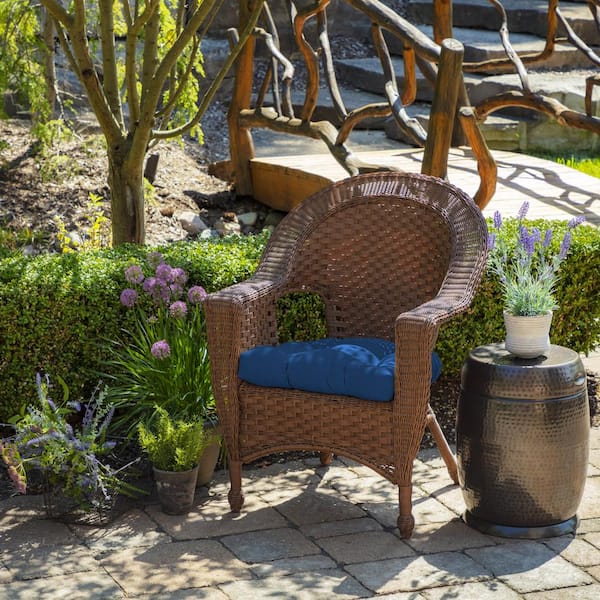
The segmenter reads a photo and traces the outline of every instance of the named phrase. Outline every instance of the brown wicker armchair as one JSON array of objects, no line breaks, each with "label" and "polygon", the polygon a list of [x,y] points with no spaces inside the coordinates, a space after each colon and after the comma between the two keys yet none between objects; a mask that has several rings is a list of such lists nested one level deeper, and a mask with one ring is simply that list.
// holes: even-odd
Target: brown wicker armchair
[{"label": "brown wicker armchair", "polygon": [[[318,450],[325,465],[333,452],[365,464],[399,486],[400,515],[397,522],[402,537],[410,537],[414,526],[411,497],[413,465],[426,425],[430,427],[455,482],[457,466],[429,406],[431,357],[440,325],[469,307],[486,261],[487,227],[481,212],[466,194],[444,181],[420,174],[378,173],[347,178],[315,194],[288,214],[274,232],[253,278],[210,295],[205,304],[213,389],[227,449],[231,485],[229,500],[232,511],[239,512],[244,500],[241,488],[241,465],[268,453],[287,450]],[[325,301],[328,336],[339,338],[375,336],[395,342],[394,398],[389,402],[376,402],[353,397],[254,385],[238,379],[239,353],[259,345],[277,344],[276,299],[295,290],[317,292]]]}]

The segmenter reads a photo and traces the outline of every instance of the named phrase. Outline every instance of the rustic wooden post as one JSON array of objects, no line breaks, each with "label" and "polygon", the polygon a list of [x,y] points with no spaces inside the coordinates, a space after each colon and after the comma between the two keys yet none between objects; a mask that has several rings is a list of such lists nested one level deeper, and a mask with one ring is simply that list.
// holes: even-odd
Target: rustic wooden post
[{"label": "rustic wooden post", "polygon": [[443,41],[441,47],[441,52],[428,128],[428,133],[425,147],[421,172],[446,179],[448,154],[451,144],[459,87],[462,81],[462,61],[464,53],[464,48],[461,42],[451,38]]},{"label": "rustic wooden post", "polygon": [[453,11],[452,0],[434,0],[433,5],[433,37],[435,42],[440,45],[444,39],[451,38],[453,37]]},{"label": "rustic wooden post", "polygon": [[[234,89],[228,112],[228,122],[230,145],[231,165],[235,182],[236,194],[244,196],[251,196],[253,191],[250,167],[250,161],[255,155],[251,133],[249,129],[241,126],[239,122],[239,116],[242,109],[250,108],[252,91],[253,69],[255,45],[255,38],[251,35],[246,42],[238,57],[235,70]],[[255,0],[239,0],[239,29],[243,28],[251,12]]]}]

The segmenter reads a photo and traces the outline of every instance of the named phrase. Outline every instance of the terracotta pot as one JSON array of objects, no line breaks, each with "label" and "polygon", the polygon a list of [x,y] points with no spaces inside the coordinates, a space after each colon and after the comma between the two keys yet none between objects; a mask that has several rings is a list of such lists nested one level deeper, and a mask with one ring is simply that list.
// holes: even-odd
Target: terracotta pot
[{"label": "terracotta pot", "polygon": [[163,513],[175,515],[187,514],[193,505],[198,469],[198,465],[192,469],[187,471],[164,471],[153,467],[157,493]]},{"label": "terracotta pot", "polygon": [[217,425],[213,423],[206,423],[205,427],[214,437],[214,442],[207,446],[199,457],[198,474],[196,485],[196,487],[200,487],[206,485],[212,480],[219,457],[221,448],[221,440]]},{"label": "terracotta pot", "polygon": [[550,350],[550,341],[549,334],[552,318],[552,311],[543,315],[529,316],[519,316],[513,315],[505,311],[504,318],[506,333],[505,348],[512,354],[521,358],[535,358],[544,354]]}]

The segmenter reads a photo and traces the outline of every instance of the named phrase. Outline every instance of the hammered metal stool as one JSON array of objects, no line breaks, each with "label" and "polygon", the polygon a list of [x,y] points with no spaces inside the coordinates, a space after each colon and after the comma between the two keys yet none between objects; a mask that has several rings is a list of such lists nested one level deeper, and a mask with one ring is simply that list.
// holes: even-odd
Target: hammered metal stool
[{"label": "hammered metal stool", "polygon": [[[256,272],[249,280],[210,295],[205,302],[213,390],[227,451],[231,488],[228,496],[232,511],[240,512],[244,499],[241,487],[241,464],[274,452],[293,450],[320,450],[323,464],[327,464],[333,452],[367,465],[398,486],[400,510],[398,525],[402,537],[410,537],[414,526],[412,511],[412,469],[426,425],[432,430],[452,475],[456,478],[456,463],[429,407],[432,355],[440,325],[468,308],[484,269],[487,252],[487,227],[480,210],[465,193],[440,179],[421,175],[384,172],[347,178],[309,197],[282,220],[270,239]],[[267,387],[240,380],[238,369],[243,351],[277,344],[276,302],[281,296],[298,291],[318,293],[324,302],[328,338],[377,338],[393,343],[390,400],[384,401],[280,387]]]},{"label": "hammered metal stool", "polygon": [[574,532],[577,526],[576,512],[583,494],[588,465],[590,418],[585,369],[578,353],[554,344],[546,355],[533,359],[520,359],[509,353],[501,343],[478,347],[471,351],[463,369],[457,416],[457,454],[460,482],[466,506],[464,517],[467,524],[485,533],[506,537],[537,539]]}]

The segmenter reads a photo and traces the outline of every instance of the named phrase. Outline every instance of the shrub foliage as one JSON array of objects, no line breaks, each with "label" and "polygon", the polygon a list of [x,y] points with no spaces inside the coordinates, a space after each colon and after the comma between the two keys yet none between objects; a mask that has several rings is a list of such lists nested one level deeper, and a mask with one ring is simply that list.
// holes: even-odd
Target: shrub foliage
[{"label": "shrub foliage", "polygon": [[[106,345],[100,341],[119,337],[120,329],[131,327],[126,310],[120,305],[119,296],[124,282],[123,269],[133,260],[142,261],[150,251],[159,250],[170,265],[185,268],[191,283],[200,285],[210,292],[250,277],[256,267],[266,241],[263,236],[175,244],[162,248],[150,248],[133,245],[110,249],[62,255],[44,255],[33,258],[13,255],[0,261],[0,422],[4,422],[35,397],[34,383],[38,371],[63,378],[75,395],[88,395],[98,382],[96,374],[106,355]],[[559,308],[554,314],[550,340],[580,352],[590,352],[600,343],[600,230],[590,226],[582,226],[573,231],[573,241],[568,257],[562,266],[556,292]],[[501,288],[491,273],[487,273],[468,312],[455,319],[441,330],[437,346],[447,375],[457,374],[469,350],[474,346],[504,340]],[[322,306],[314,298],[290,295],[280,301],[278,318],[280,340],[324,336]],[[531,222],[544,230],[548,225],[548,221]],[[560,232],[561,222],[551,222],[555,231]]]}]

